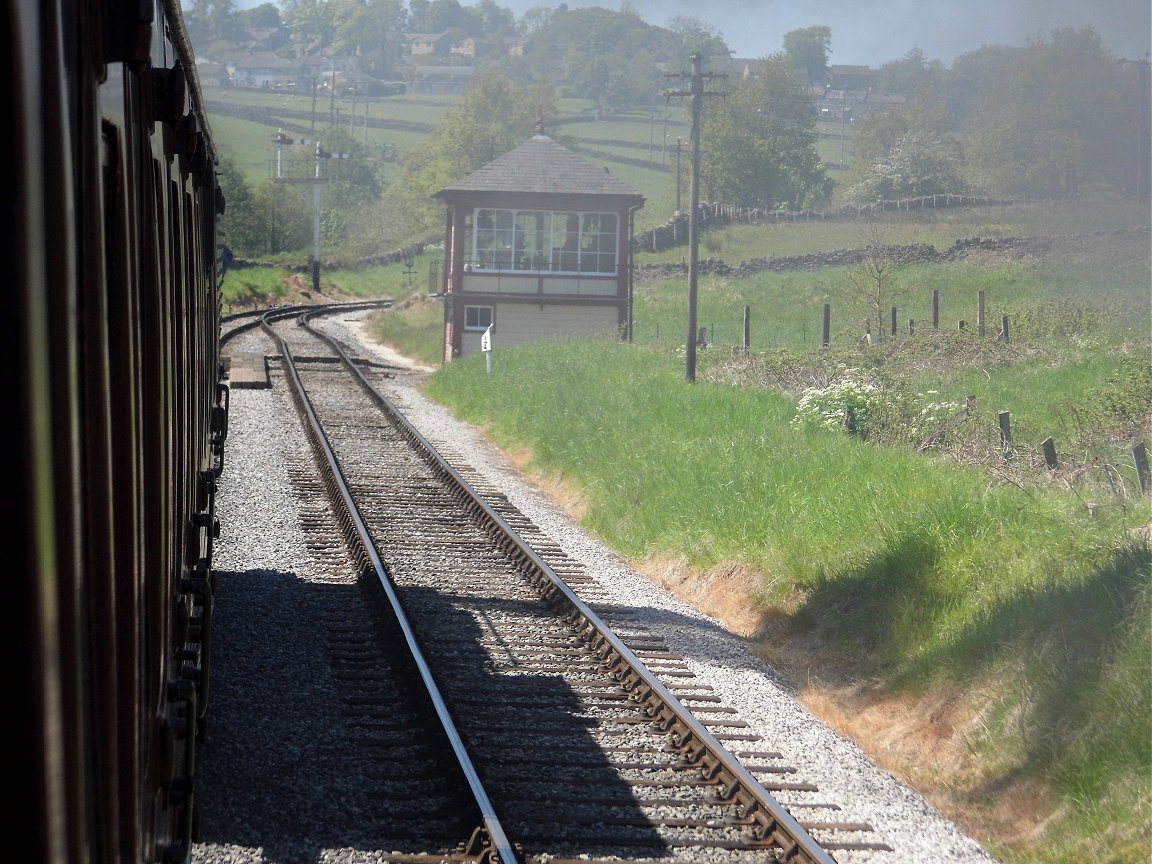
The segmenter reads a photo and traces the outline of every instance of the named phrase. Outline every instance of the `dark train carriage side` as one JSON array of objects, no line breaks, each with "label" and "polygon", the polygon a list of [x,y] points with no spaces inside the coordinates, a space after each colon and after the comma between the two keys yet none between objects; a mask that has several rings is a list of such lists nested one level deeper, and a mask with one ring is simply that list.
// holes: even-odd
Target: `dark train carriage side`
[{"label": "dark train carriage side", "polygon": [[13,841],[37,862],[137,862],[186,860],[194,823],[192,792],[196,745],[207,698],[216,477],[222,466],[228,392],[220,381],[218,217],[223,210],[212,144],[177,0],[7,0],[5,127],[11,155],[3,175],[9,314],[4,370],[15,377],[17,435],[7,454],[14,467],[5,494],[7,523],[16,548],[15,615],[17,684],[9,704],[16,710]]}]

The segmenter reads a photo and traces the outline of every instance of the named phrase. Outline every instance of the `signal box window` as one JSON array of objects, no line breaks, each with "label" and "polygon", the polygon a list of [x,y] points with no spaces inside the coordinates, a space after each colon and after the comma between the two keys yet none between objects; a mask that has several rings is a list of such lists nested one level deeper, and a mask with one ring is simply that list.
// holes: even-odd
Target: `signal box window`
[{"label": "signal box window", "polygon": [[607,212],[561,212],[522,210],[477,209],[473,212],[469,232],[471,243],[471,269],[479,271],[614,275],[617,270],[618,244],[618,214]]},{"label": "signal box window", "polygon": [[465,306],[465,331],[484,331],[493,323],[493,307],[485,306]]}]

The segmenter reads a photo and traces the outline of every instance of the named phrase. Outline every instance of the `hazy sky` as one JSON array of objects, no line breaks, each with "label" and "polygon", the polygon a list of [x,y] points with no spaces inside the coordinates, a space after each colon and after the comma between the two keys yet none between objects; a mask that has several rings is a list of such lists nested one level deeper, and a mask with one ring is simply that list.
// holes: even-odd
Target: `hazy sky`
[{"label": "hazy sky", "polygon": [[[939,60],[950,66],[956,56],[990,44],[1023,45],[1032,38],[1047,38],[1053,28],[1093,26],[1113,54],[1130,59],[1142,58],[1152,47],[1152,2],[1146,0],[914,0],[630,0],[634,9],[647,23],[663,26],[674,16],[696,17],[717,28],[738,57],[759,57],[781,50],[783,35],[791,30],[818,25],[832,28],[831,63],[878,66],[901,57],[917,46],[929,60]],[[561,0],[495,0],[499,5],[513,10],[518,17],[534,6],[556,7]],[[619,10],[620,0],[565,0],[569,8],[599,7]],[[472,0],[461,0],[461,5],[474,5]]]}]

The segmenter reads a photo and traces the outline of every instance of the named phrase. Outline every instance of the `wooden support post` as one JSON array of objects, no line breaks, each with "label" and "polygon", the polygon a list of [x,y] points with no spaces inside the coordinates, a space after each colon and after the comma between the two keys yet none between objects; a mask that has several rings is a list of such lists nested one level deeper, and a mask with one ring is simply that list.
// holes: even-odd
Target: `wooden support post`
[{"label": "wooden support post", "polygon": [[1000,333],[998,335],[998,340],[1007,343],[1009,340],[1009,326],[1008,315],[1002,316],[1001,329]]},{"label": "wooden support post", "polygon": [[908,333],[910,337],[914,336],[915,328],[915,319],[909,319],[908,324]]},{"label": "wooden support post", "polygon": [[892,305],[890,316],[890,332],[894,338],[897,334],[897,307]]},{"label": "wooden support post", "polygon": [[829,347],[830,341],[830,304],[826,303],[823,308],[823,323],[822,346],[825,348]]},{"label": "wooden support post", "polygon": [[750,305],[744,305],[743,328],[743,347],[744,353],[748,353],[750,346]]},{"label": "wooden support post", "polygon": [[958,321],[958,331],[964,331],[966,328],[966,322],[963,318]]},{"label": "wooden support post", "polygon": [[1152,475],[1150,475],[1149,461],[1146,447],[1143,443],[1139,443],[1133,449],[1133,455],[1137,471],[1140,486],[1142,494],[1147,495],[1152,494]]},{"label": "wooden support post", "polygon": [[1042,449],[1044,454],[1045,462],[1049,470],[1056,470],[1058,467],[1058,462],[1056,450],[1052,437],[1049,437],[1042,442]]},{"label": "wooden support post", "polygon": [[933,289],[932,296],[932,325],[933,331],[939,331],[939,289]]},{"label": "wooden support post", "polygon": [[986,330],[986,321],[985,317],[986,305],[985,291],[981,289],[978,293],[978,314],[977,321],[978,335],[984,338]]},{"label": "wooden support post", "polygon": [[998,414],[1002,452],[1005,462],[1011,462],[1013,455],[1009,412],[1003,411]]}]

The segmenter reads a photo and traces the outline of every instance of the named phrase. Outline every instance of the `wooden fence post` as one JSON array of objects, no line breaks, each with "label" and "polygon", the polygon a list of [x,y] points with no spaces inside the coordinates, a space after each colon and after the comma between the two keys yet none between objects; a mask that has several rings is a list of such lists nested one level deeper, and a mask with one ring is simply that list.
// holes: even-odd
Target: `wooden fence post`
[{"label": "wooden fence post", "polygon": [[1133,455],[1137,471],[1140,486],[1142,494],[1147,495],[1152,494],[1152,475],[1150,475],[1149,461],[1146,448],[1143,443],[1138,443],[1133,449]]},{"label": "wooden fence post", "polygon": [[932,296],[932,325],[933,331],[939,331],[939,289],[933,289]]},{"label": "wooden fence post", "polygon": [[908,324],[908,333],[910,337],[914,336],[915,330],[915,319],[909,319]]},{"label": "wooden fence post", "polygon": [[823,308],[823,324],[822,345],[825,349],[830,345],[830,304],[826,303]]},{"label": "wooden fence post", "polygon": [[1042,442],[1042,448],[1044,455],[1046,465],[1051,470],[1056,470],[1059,464],[1053,438],[1049,437]]},{"label": "wooden fence post", "polygon": [[985,303],[986,299],[984,290],[978,291],[978,316],[977,321],[978,335],[984,338],[986,329],[986,322],[985,315],[986,307]]},{"label": "wooden fence post", "polygon": [[750,346],[750,305],[744,305],[743,328],[743,347],[744,353],[748,353]]},{"label": "wooden fence post", "polygon": [[890,325],[890,330],[893,337],[897,335],[897,306],[891,306]]},{"label": "wooden fence post", "polygon": [[997,337],[999,341],[1002,341],[1006,343],[1009,341],[1009,326],[1008,315],[1003,315],[1001,323],[1001,330]]},{"label": "wooden fence post", "polygon": [[1013,455],[1009,412],[1003,411],[998,414],[1001,444],[1003,456],[1005,462],[1011,462]]}]

